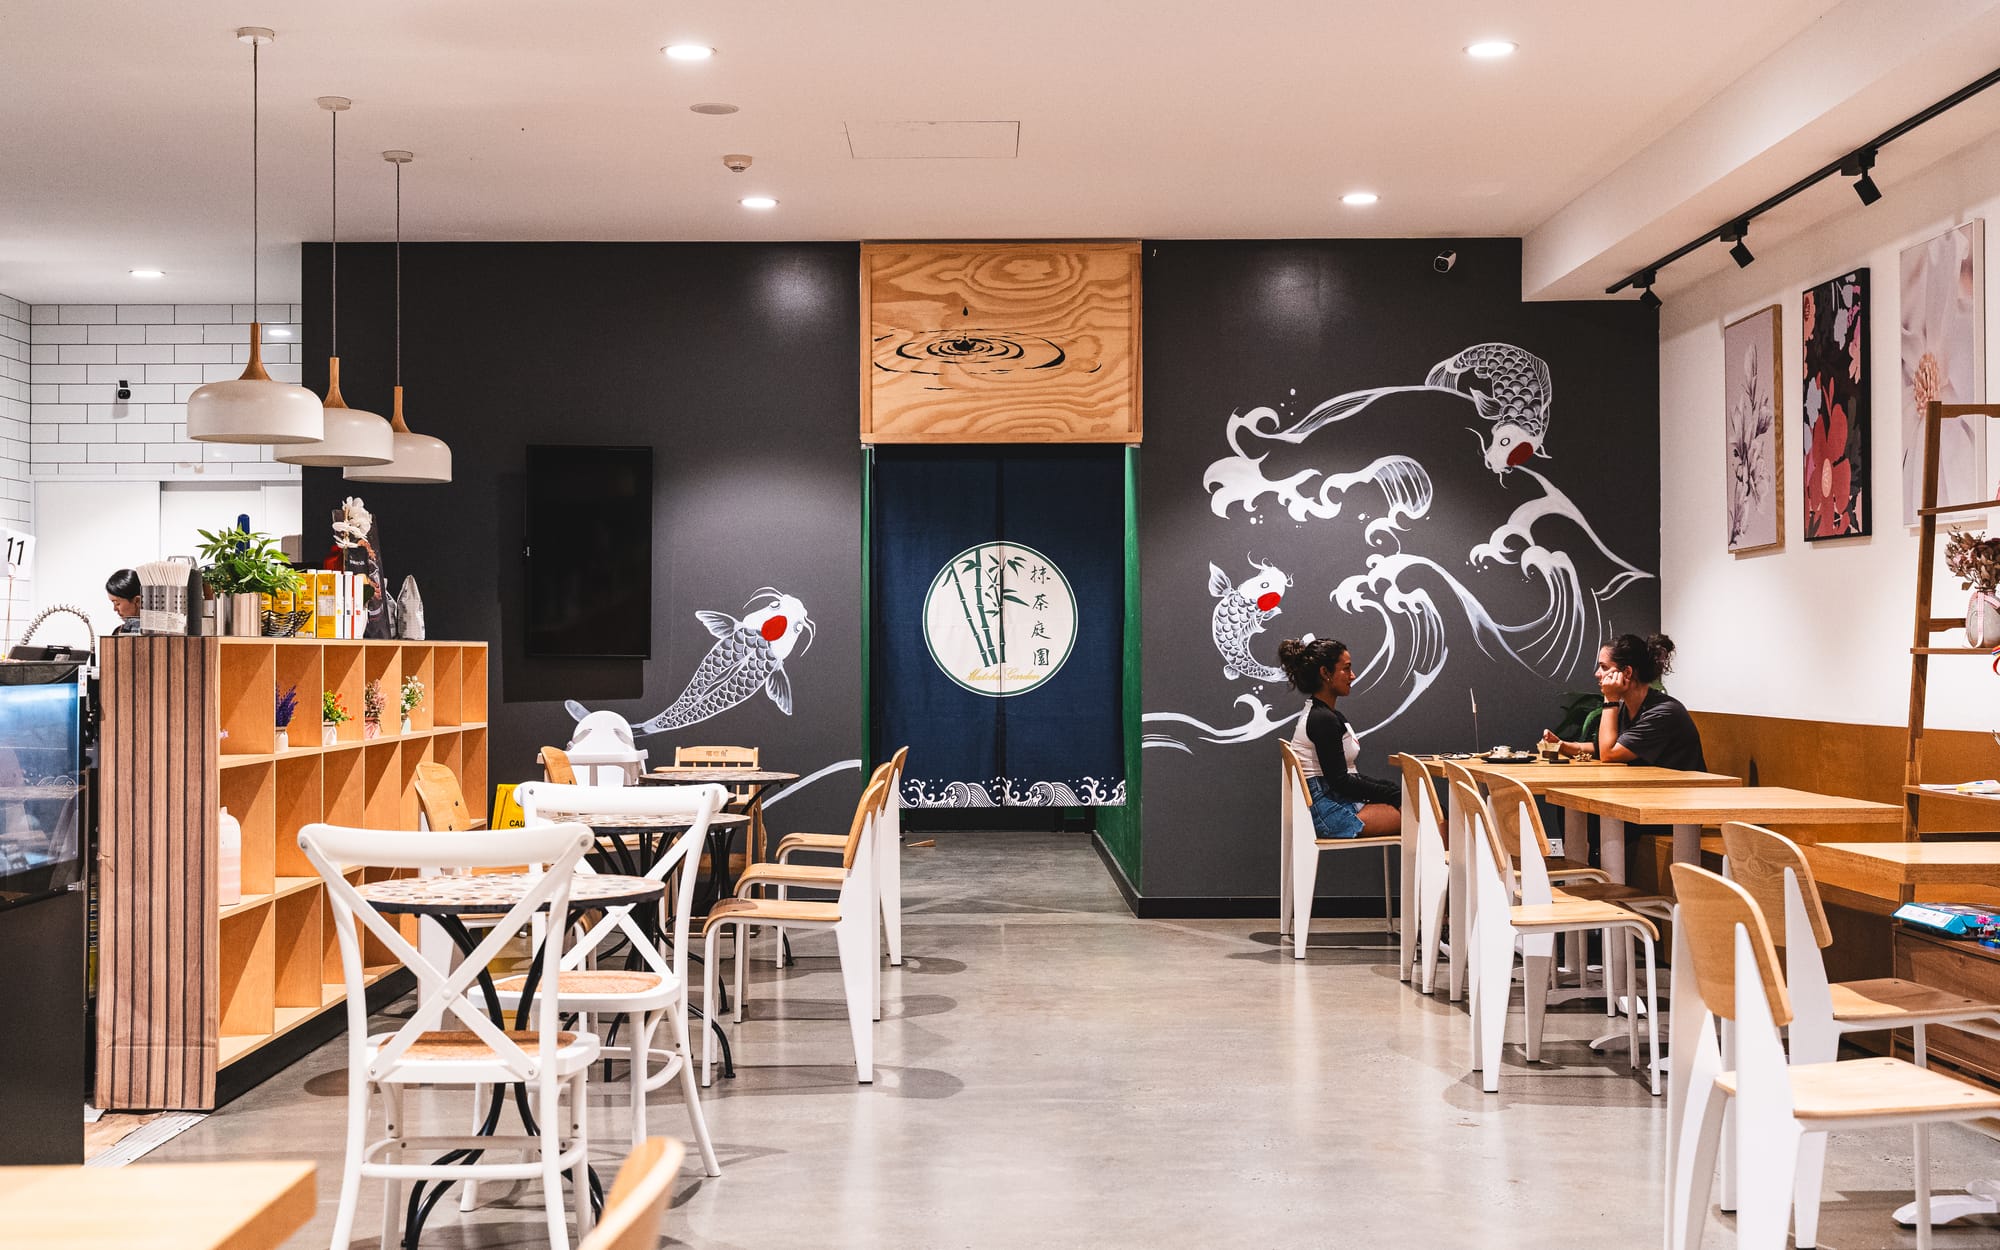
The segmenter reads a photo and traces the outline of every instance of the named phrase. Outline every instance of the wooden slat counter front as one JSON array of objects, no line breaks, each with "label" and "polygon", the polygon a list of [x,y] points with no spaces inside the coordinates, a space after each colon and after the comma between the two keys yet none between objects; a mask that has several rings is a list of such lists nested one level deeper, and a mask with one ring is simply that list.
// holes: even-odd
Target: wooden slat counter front
[{"label": "wooden slat counter front", "polygon": [[315,1209],[314,1165],[302,1162],[136,1164],[119,1168],[59,1167],[0,1167],[0,1199],[7,1245],[68,1250],[272,1250],[310,1219]]}]

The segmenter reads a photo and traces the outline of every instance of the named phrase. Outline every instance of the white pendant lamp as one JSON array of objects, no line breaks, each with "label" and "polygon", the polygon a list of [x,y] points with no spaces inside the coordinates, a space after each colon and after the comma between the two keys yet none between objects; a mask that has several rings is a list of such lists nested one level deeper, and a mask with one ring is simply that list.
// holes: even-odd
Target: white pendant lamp
[{"label": "white pendant lamp", "polygon": [[444,484],[452,481],[452,456],[449,446],[439,438],[410,431],[403,416],[403,389],[400,378],[401,273],[400,250],[400,179],[402,166],[413,161],[413,154],[402,149],[383,152],[384,159],[395,166],[395,338],[393,403],[391,423],[393,431],[393,458],[388,464],[345,468],[344,476],[347,480],[374,483],[403,484]]},{"label": "white pendant lamp", "polygon": [[338,337],[338,302],[337,129],[339,113],[352,107],[347,97],[327,96],[317,98],[317,105],[329,112],[332,123],[332,140],[331,347],[329,362],[329,387],[324,406],[324,436],[320,441],[292,446],[275,455],[280,462],[317,467],[369,466],[389,463],[393,457],[393,432],[388,422],[375,413],[349,407],[341,394]]},{"label": "white pendant lamp", "polygon": [[291,445],[322,439],[325,425],[319,398],[305,388],[271,380],[261,361],[261,325],[256,321],[258,296],[258,48],[275,37],[268,28],[246,27],[237,29],[237,38],[253,48],[253,303],[248,364],[240,378],[206,384],[192,393],[185,407],[187,437],[197,441],[238,444]]}]

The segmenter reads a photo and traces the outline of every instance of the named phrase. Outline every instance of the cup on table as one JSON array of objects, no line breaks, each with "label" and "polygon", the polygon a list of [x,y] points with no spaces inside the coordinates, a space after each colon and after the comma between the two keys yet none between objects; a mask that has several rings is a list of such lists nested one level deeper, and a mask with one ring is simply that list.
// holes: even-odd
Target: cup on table
[{"label": "cup on table", "polygon": [[1542,762],[1551,763],[1558,761],[1561,757],[1560,744],[1541,740],[1537,745],[1537,754]]}]

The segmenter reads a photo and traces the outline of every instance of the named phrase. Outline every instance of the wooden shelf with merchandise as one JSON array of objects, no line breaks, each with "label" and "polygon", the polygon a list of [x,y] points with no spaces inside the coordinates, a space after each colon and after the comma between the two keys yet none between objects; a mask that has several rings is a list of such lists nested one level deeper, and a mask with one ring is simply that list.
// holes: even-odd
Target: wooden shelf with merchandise
[{"label": "wooden shelf with merchandise", "polygon": [[[343,1000],[337,939],[326,891],[295,843],[298,830],[314,822],[410,829],[417,827],[416,766],[441,762],[458,775],[473,817],[483,823],[487,807],[485,643],[123,636],[105,639],[100,985],[95,1104],[106,1109],[211,1109],[216,1103],[218,1074],[339,1008]],[[237,904],[219,905],[218,809],[226,806],[242,827],[242,893]],[[293,731],[310,730],[311,740],[277,751],[274,713],[279,694],[289,688],[298,694]],[[334,745],[321,745],[318,703],[323,690],[336,691],[354,718],[339,727]],[[368,738],[359,713],[369,680],[383,682],[386,732]],[[416,676],[426,688],[408,734],[398,732],[397,700],[403,675]],[[369,938],[370,985],[397,971],[387,952]]]}]

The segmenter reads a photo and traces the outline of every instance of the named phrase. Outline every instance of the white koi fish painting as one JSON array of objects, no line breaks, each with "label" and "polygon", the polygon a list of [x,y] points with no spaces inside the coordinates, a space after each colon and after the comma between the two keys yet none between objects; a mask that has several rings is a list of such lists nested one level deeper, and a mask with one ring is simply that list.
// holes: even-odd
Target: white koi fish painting
[{"label": "white koi fish painting", "polygon": [[[1547,448],[1553,387],[1547,362],[1511,343],[1486,342],[1462,350],[1432,367],[1421,384],[1374,387],[1333,396],[1290,425],[1277,409],[1262,405],[1230,414],[1222,430],[1230,454],[1209,465],[1202,480],[1216,518],[1260,521],[1267,506],[1299,525],[1353,524],[1370,550],[1363,571],[1327,568],[1329,606],[1348,616],[1372,618],[1384,634],[1379,650],[1355,657],[1359,690],[1382,685],[1390,703],[1375,730],[1408,712],[1438,681],[1457,641],[1489,659],[1504,659],[1553,682],[1586,672],[1596,641],[1608,632],[1607,604],[1632,585],[1655,576],[1614,552],[1567,493],[1529,463],[1552,458]],[[1527,488],[1527,497],[1493,520],[1484,540],[1440,550],[1424,541],[1437,499],[1433,479],[1418,453],[1437,442],[1413,429],[1408,449],[1344,464],[1332,456],[1303,466],[1272,457],[1334,423],[1352,420],[1389,396],[1430,394],[1470,403],[1489,427],[1479,435],[1481,464],[1508,490]],[[1227,677],[1282,678],[1248,654],[1247,641],[1274,612],[1281,590],[1253,579],[1238,589],[1211,563],[1210,592],[1220,599],[1211,624]],[[1221,745],[1259,740],[1292,721],[1253,694],[1236,697],[1241,724],[1220,724],[1181,712],[1146,712],[1145,746],[1190,750],[1183,734]],[[1517,605],[1504,616],[1488,606],[1502,597]],[[1538,592],[1534,606],[1520,603],[1522,583]],[[1383,420],[1410,420],[1402,411]]]},{"label": "white koi fish painting", "polygon": [[[817,631],[801,600],[766,586],[754,594],[746,606],[759,605],[740,619],[719,611],[697,611],[696,618],[716,639],[677,699],[656,717],[631,725],[635,737],[673,731],[705,721],[748,700],[761,691],[787,716],[793,711],[793,695],[784,664],[796,651],[803,655]],[[589,710],[573,700],[564,706],[579,721]]]},{"label": "white koi fish painting", "polygon": [[1224,678],[1232,680],[1242,677],[1261,682],[1284,681],[1284,672],[1255,660],[1248,648],[1250,637],[1261,632],[1266,622],[1281,614],[1282,593],[1292,585],[1292,579],[1279,568],[1250,559],[1250,563],[1260,571],[1254,576],[1233,587],[1225,571],[1211,562],[1208,592],[1218,600],[1212,615],[1212,638],[1224,662]]}]

